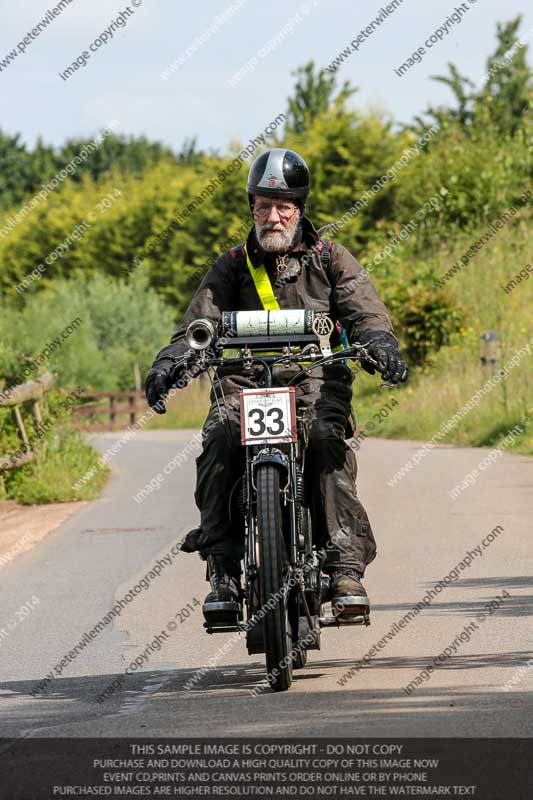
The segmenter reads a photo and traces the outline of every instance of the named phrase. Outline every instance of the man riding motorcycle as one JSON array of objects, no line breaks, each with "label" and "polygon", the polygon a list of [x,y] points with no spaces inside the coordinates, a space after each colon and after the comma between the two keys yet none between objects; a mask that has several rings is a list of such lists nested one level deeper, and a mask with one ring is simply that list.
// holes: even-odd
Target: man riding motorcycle
[{"label": "man riding motorcycle", "polygon": [[[276,147],[258,156],[251,165],[246,186],[254,224],[245,242],[220,256],[206,274],[169,344],[159,352],[146,378],[146,395],[151,407],[164,414],[164,398],[177,379],[174,361],[190,348],[184,338],[189,323],[202,317],[217,323],[223,311],[273,309],[313,309],[326,312],[338,322],[331,345],[340,345],[342,330],[349,341],[365,344],[368,354],[378,365],[384,380],[394,384],[407,380],[408,370],[401,356],[387,310],[361,266],[341,244],[322,241],[304,211],[309,188],[309,170],[303,158],[291,150]],[[306,416],[309,426],[305,481],[311,513],[313,535],[316,546],[328,546],[328,558],[323,570],[330,575],[329,599],[334,607],[350,597],[350,613],[369,613],[369,599],[361,582],[367,565],[375,558],[376,546],[368,516],[356,492],[357,465],[354,450],[346,441],[355,433],[351,405],[353,373],[342,362],[303,374],[294,380],[298,413]],[[187,536],[181,549],[198,552],[207,563],[207,576],[212,586],[203,606],[241,601],[240,582],[243,533],[229,511],[233,489],[242,472],[242,449],[240,445],[239,390],[258,385],[252,378],[228,367],[218,370],[222,383],[211,392],[211,406],[203,429],[202,452],[198,458],[195,499],[200,512],[200,526]],[[283,385],[295,375],[296,366],[274,366],[273,385]],[[214,394],[224,398],[223,420]],[[373,374],[375,368],[363,362],[364,368]]]}]

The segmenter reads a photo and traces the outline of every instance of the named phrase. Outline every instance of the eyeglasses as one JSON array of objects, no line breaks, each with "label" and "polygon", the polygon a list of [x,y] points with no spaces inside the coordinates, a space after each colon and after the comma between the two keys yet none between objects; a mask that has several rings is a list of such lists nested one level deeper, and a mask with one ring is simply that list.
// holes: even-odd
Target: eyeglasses
[{"label": "eyeglasses", "polygon": [[272,209],[275,208],[281,220],[289,220],[298,208],[298,206],[285,204],[270,203],[265,205],[254,205],[253,215],[261,219],[267,219]]}]

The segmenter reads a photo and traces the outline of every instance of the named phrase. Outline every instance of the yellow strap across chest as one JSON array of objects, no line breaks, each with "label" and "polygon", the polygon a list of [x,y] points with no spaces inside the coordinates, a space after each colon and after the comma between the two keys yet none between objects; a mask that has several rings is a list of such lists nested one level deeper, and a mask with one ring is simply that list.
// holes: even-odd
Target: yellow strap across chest
[{"label": "yellow strap across chest", "polygon": [[244,246],[243,247],[246,257],[247,265],[264,310],[280,310],[280,306],[275,296],[269,276],[264,265],[258,267],[254,267]]},{"label": "yellow strap across chest", "polygon": [[[255,268],[250,259],[245,246],[243,244],[243,250],[245,254],[248,268],[256,289],[264,310],[281,310],[278,302],[275,296],[269,276],[264,265]],[[241,350],[225,350],[226,357],[239,357]],[[333,353],[344,349],[342,344],[333,348]],[[265,353],[262,355],[267,355],[270,353]],[[303,362],[307,364],[313,362]]]}]

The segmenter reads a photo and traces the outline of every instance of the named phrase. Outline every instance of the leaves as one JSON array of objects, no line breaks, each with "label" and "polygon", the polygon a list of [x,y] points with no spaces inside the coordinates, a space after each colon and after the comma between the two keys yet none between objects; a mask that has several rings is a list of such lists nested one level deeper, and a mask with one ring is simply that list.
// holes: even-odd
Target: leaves
[{"label": "leaves", "polygon": [[[481,91],[451,63],[448,75],[436,78],[451,88],[457,105],[437,112],[441,128],[417,154],[414,130],[397,130],[387,115],[351,109],[348,102],[356,90],[348,82],[338,87],[335,75],[319,70],[311,60],[297,71],[285,130],[278,129],[276,144],[300,151],[310,166],[312,186],[307,212],[317,226],[344,220],[335,236],[366,266],[382,247],[389,251],[373,275],[379,290],[385,293],[412,344],[414,360],[422,360],[445,341],[457,321],[452,303],[433,291],[435,278],[454,262],[413,276],[408,272],[430,261],[444,244],[466,233],[477,238],[491,223],[514,207],[533,176],[533,121],[524,111],[532,82],[516,20],[498,26],[496,51],[488,58],[486,84]],[[93,322],[77,338],[84,370],[92,382],[98,382],[93,336],[105,353],[112,333],[94,304],[87,310],[92,291],[115,321],[120,335],[113,358],[121,365],[132,359],[131,343],[145,348],[115,310],[123,301],[143,313],[123,279],[137,270],[161,302],[159,336],[168,337],[167,319],[178,320],[213,259],[233,245],[243,241],[251,225],[245,187],[251,156],[241,157],[237,142],[226,156],[198,152],[194,139],[184,143],[178,154],[158,143],[109,135],[91,157],[0,238],[0,285],[23,326],[29,304],[37,303],[45,331],[44,306],[37,296],[43,292],[60,320],[69,304],[83,307]],[[0,151],[7,163],[4,196],[11,205],[2,223],[18,211],[13,198],[28,198],[31,187],[74,156],[88,140],[72,140],[57,152],[40,142],[30,153],[17,137],[0,137]],[[106,372],[107,387],[128,379],[129,366]],[[18,357],[9,348],[0,351],[6,371]],[[69,376],[75,372],[74,359],[61,365]],[[509,225],[516,225],[528,214],[525,207]],[[33,331],[24,331],[33,347]],[[432,197],[440,201],[427,208]],[[421,122],[418,135],[428,127]]]},{"label": "leaves", "polygon": [[326,115],[329,119],[330,110],[333,105],[337,112],[343,112],[348,99],[356,93],[357,89],[351,86],[350,81],[345,81],[340,89],[336,89],[336,76],[329,73],[324,69],[315,69],[314,61],[312,60],[291,74],[296,77],[296,81],[292,96],[288,98],[287,129],[288,134],[300,134],[310,127],[318,117]]}]

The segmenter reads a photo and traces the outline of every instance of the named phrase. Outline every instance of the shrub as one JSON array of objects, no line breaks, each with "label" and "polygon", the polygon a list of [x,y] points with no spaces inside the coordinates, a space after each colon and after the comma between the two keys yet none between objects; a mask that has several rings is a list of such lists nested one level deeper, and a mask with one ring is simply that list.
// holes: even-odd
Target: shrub
[{"label": "shrub", "polygon": [[[134,377],[133,368],[137,362],[143,374],[147,371],[157,350],[167,343],[173,328],[172,314],[161,298],[148,285],[147,276],[139,269],[126,280],[117,280],[101,273],[58,280],[43,291],[31,296],[23,309],[16,309],[12,304],[4,303],[0,319],[0,335],[4,341],[4,348],[0,352],[0,375],[6,376],[5,386],[20,381],[20,373],[26,364],[34,365],[32,376],[40,371],[56,371],[61,386],[82,386],[96,390],[132,389]],[[46,345],[59,337],[60,343],[42,364],[37,364]],[[65,339],[61,333],[76,318],[82,320]]]},{"label": "shrub", "polygon": [[443,346],[449,343],[452,335],[458,330],[464,317],[464,312],[455,302],[450,294],[435,290],[422,282],[397,287],[389,299],[389,308],[399,331],[405,357],[411,366],[420,366],[431,360],[432,355]]},{"label": "shrub", "polygon": [[[72,392],[53,390],[45,394],[45,399],[41,401],[42,423],[38,426],[32,414],[22,413],[31,449],[35,454],[34,460],[19,467],[4,471],[0,476],[0,494],[26,504],[72,501],[96,497],[107,477],[109,470],[100,468],[98,455],[74,428],[72,422],[72,409],[81,390]],[[0,455],[8,455],[24,452],[10,409],[0,409]],[[92,468],[97,466],[95,473],[78,491],[73,485]]]}]

